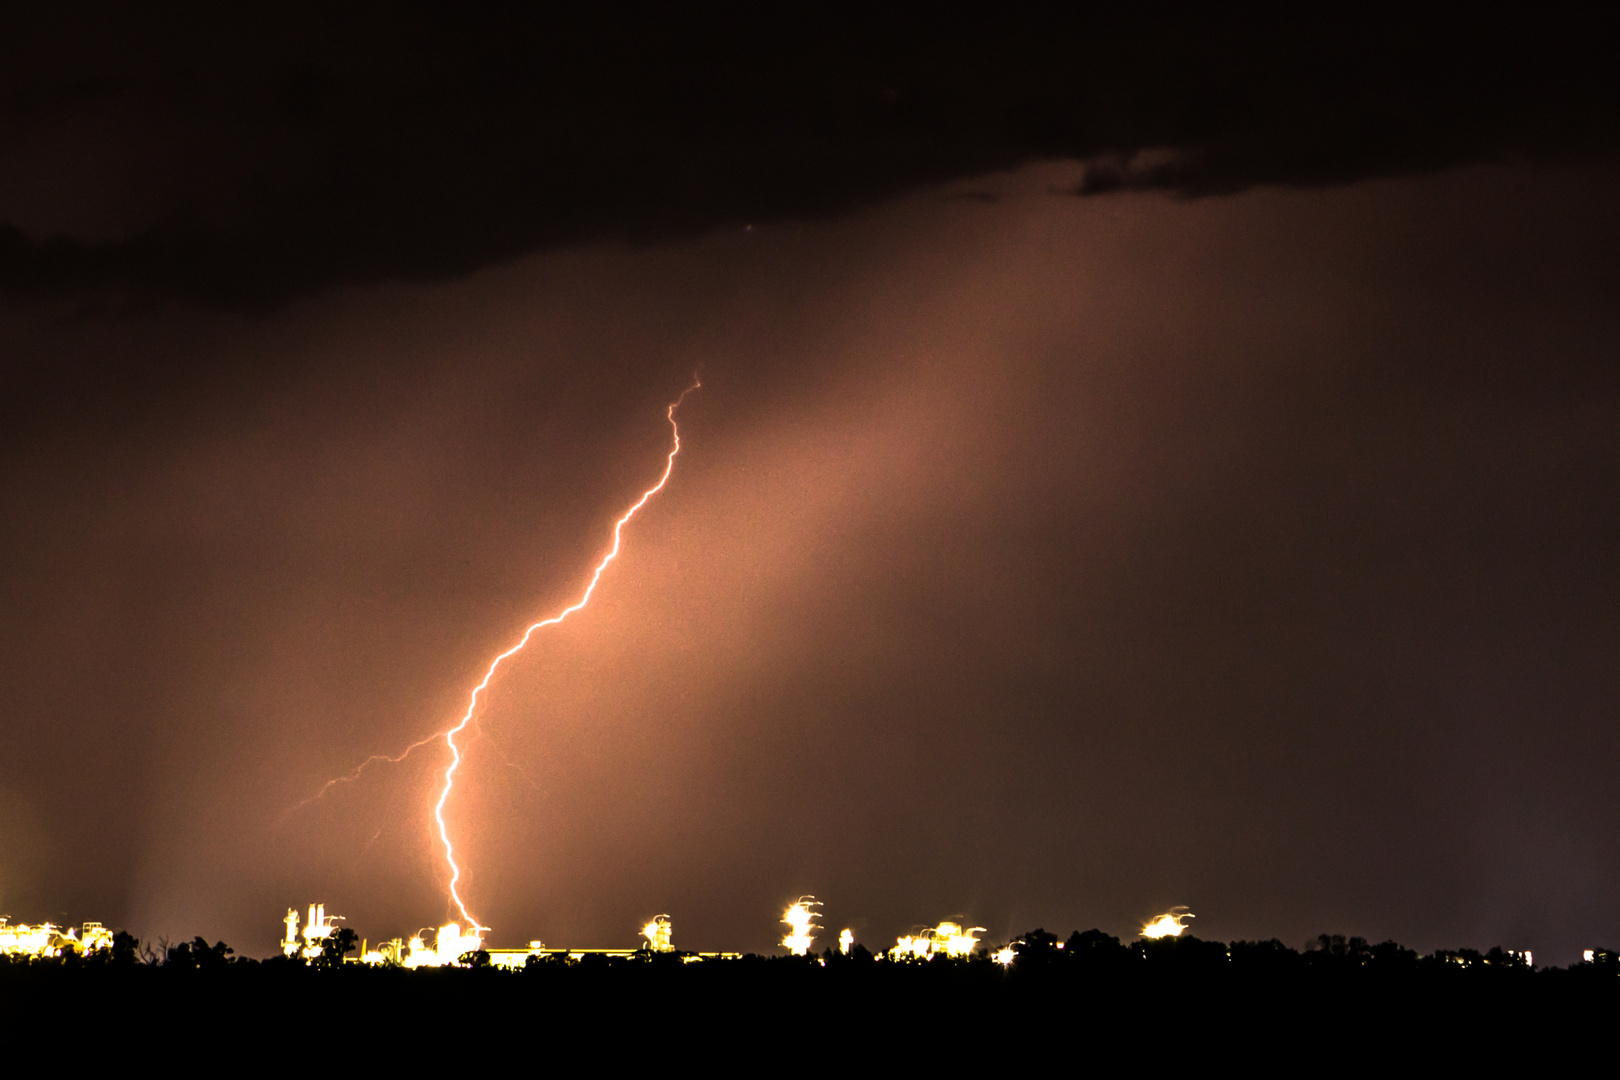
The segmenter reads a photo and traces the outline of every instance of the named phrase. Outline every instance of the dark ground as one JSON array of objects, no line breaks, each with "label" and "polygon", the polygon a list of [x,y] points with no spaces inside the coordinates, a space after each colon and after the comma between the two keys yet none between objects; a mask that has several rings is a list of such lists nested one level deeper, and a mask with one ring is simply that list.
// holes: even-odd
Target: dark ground
[{"label": "dark ground", "polygon": [[1322,937],[1301,953],[1274,941],[1223,943],[1184,938],[1126,946],[1099,932],[1072,935],[1061,949],[1055,937],[1036,930],[1020,941],[1018,959],[1007,969],[983,955],[967,960],[877,961],[866,952],[683,963],[679,954],[534,964],[520,973],[479,967],[411,970],[354,966],[323,970],[280,959],[260,962],[170,954],[168,962],[16,962],[0,965],[0,1008],[15,1024],[31,1018],[91,1017],[85,1048],[195,1043],[225,1036],[245,1048],[360,1055],[360,1060],[472,1055],[481,1062],[574,1062],[603,1053],[626,1065],[694,1055],[717,1066],[789,1067],[856,1052],[953,1064],[1031,1059],[1068,1067],[1127,1057],[1138,1063],[1229,1060],[1260,1066],[1369,1067],[1392,1058],[1441,1064],[1548,1054],[1585,1045],[1620,1001],[1620,971],[1611,955],[1568,968],[1534,969],[1499,951],[1417,954],[1393,944]]}]

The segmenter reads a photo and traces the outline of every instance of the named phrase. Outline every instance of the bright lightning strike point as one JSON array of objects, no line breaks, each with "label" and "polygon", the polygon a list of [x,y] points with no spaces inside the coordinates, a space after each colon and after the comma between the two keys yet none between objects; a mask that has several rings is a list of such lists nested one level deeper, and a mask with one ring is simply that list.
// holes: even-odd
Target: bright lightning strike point
[{"label": "bright lightning strike point", "polygon": [[[702,386],[695,376],[693,383],[667,408],[666,417],[672,429],[672,447],[667,456],[665,469],[657,482],[643,493],[614,525],[612,546],[598,564],[579,600],[556,615],[530,625],[515,645],[493,658],[483,678],[472,690],[466,712],[458,723],[442,734],[453,758],[444,773],[442,786],[433,811],[433,816],[450,873],[448,888],[450,899],[463,918],[477,930],[486,929],[468,909],[458,890],[461,869],[455,859],[453,847],[443,813],[453,787],[455,774],[462,760],[456,738],[469,724],[476,710],[479,698],[503,661],[523,650],[535,632],[558,624],[587,605],[607,567],[616,559],[620,551],[624,527],[669,480],[681,443],[674,414],[688,395]],[[425,742],[439,737],[431,736]]]}]

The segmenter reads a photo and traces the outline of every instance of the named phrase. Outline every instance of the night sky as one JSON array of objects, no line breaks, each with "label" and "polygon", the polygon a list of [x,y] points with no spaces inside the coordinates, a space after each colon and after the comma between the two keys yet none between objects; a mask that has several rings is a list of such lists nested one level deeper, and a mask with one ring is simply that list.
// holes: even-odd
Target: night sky
[{"label": "night sky", "polygon": [[448,817],[491,945],[628,946],[651,915],[672,915],[677,947],[771,951],[788,901],[821,897],[825,947],[844,925],[871,947],[955,915],[1001,939],[1038,926],[1129,934],[1170,905],[1190,905],[1201,937],[1305,939],[1324,930],[1432,948],[1508,946],[1557,964],[1620,941],[1620,54],[1595,11],[1522,22],[1464,7],[1415,17],[1230,15],[828,15],[820,8],[592,6],[589,16],[457,16],[415,6],[348,17],[291,5],[257,21],[217,6],[63,6],[23,19],[0,42],[0,915],[226,940],[249,956],[273,952],[285,908],[320,900],[373,941],[444,921],[446,873],[427,826],[445,751],[431,744],[300,806],[329,779],[454,724],[491,657],[579,595],[623,510],[659,476],[670,441],[663,410],[700,371],[670,484],[635,520],[590,606],[503,667],[478,714]]}]

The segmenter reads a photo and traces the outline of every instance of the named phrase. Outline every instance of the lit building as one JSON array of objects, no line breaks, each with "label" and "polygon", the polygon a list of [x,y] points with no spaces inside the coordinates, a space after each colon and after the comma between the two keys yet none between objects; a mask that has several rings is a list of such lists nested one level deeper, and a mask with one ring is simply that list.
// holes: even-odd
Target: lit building
[{"label": "lit building", "polygon": [[659,915],[645,925],[641,930],[641,934],[647,941],[647,948],[657,952],[668,952],[673,951],[672,940],[672,923],[668,915]]},{"label": "lit building", "polygon": [[306,960],[312,960],[322,955],[322,945],[336,928],[335,924],[341,917],[327,916],[323,904],[310,904],[307,922],[300,934],[297,909],[289,908],[284,919],[286,934],[280,944],[284,955],[289,957],[298,956]]},{"label": "lit building", "polygon": [[1179,937],[1187,928],[1184,921],[1194,917],[1187,907],[1178,906],[1152,920],[1142,928],[1141,937],[1149,939],[1158,939],[1168,937]]},{"label": "lit building", "polygon": [[37,925],[21,924],[10,924],[6,917],[0,915],[0,955],[39,958],[60,957],[66,950],[83,955],[110,948],[113,942],[113,934],[100,923],[86,921],[77,932],[70,928],[59,928],[49,922]]},{"label": "lit building", "polygon": [[[642,927],[640,933],[647,942],[639,948],[609,949],[548,948],[541,940],[531,940],[526,948],[484,948],[482,937],[486,928],[472,927],[464,931],[458,923],[448,922],[435,931],[425,930],[407,939],[396,938],[371,948],[363,943],[358,957],[346,957],[347,962],[415,968],[448,966],[462,963],[469,954],[485,952],[492,966],[509,969],[522,969],[532,957],[574,963],[586,956],[633,957],[651,952],[673,954],[672,923],[668,915],[659,915]],[[326,916],[323,904],[310,905],[307,921],[300,932],[298,911],[289,909],[285,918],[286,936],[281,943],[284,954],[310,960],[320,956],[324,941],[332,935],[339,917]],[[679,953],[683,961],[739,958],[741,953]]]},{"label": "lit building", "polygon": [[780,920],[789,927],[789,932],[781,941],[782,946],[790,950],[793,955],[800,956],[807,955],[814,941],[813,931],[821,928],[814,922],[813,907],[820,904],[812,896],[803,896],[787,908]]},{"label": "lit building", "polygon": [[978,942],[977,934],[983,932],[985,928],[979,927],[964,928],[961,924],[946,921],[936,927],[923,930],[916,935],[899,938],[890,955],[893,959],[916,958],[924,959],[937,955],[942,955],[959,958],[969,956]]}]

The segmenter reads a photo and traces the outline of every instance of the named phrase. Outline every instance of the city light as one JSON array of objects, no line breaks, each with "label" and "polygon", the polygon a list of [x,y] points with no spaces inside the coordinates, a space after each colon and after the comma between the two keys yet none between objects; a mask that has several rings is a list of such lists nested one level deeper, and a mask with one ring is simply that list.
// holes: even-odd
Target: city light
[{"label": "city light", "polygon": [[793,955],[801,956],[808,954],[814,939],[813,931],[821,928],[814,923],[814,913],[811,909],[819,904],[813,896],[805,896],[796,901],[785,910],[781,921],[789,926],[790,931],[781,941],[782,946],[789,949]]},{"label": "city light", "polygon": [[1144,925],[1141,931],[1141,936],[1150,939],[1158,939],[1168,937],[1179,937],[1185,930],[1184,920],[1195,917],[1186,907],[1175,907]]}]

